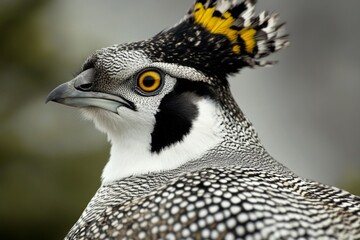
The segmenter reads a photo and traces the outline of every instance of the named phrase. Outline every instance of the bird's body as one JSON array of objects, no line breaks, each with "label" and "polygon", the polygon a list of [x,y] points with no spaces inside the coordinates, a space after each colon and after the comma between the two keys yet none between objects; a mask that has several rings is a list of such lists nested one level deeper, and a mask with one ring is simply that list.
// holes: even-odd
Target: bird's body
[{"label": "bird's body", "polygon": [[49,96],[49,100],[81,108],[85,116],[93,121],[98,129],[106,133],[112,146],[109,160],[102,173],[102,185],[68,235],[66,239],[183,239],[188,238],[211,239],[360,239],[360,198],[338,189],[300,178],[270,156],[261,144],[255,130],[234,101],[226,77],[244,67],[263,66],[271,63],[257,60],[286,46],[288,42],[277,21],[277,16],[265,13],[255,16],[253,12],[255,1],[199,0],[180,23],[148,40],[134,43],[117,45],[96,51],[84,64],[81,72],[75,79],[56,88]]},{"label": "bird's body", "polygon": [[87,210],[69,235],[69,239],[184,239],[188,238],[209,239],[359,239],[359,210],[358,206],[359,198],[341,190],[285,174],[272,174],[259,169],[228,165],[230,166],[207,168],[182,174],[178,177],[173,177],[172,173],[153,174],[148,176],[129,177],[108,186],[102,186],[90,203]]}]

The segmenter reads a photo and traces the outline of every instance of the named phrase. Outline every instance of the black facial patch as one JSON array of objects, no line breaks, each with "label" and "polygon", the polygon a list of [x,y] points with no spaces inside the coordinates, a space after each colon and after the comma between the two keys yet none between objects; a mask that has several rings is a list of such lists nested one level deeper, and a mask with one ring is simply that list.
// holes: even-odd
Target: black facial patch
[{"label": "black facial patch", "polygon": [[182,140],[191,130],[193,122],[198,116],[198,110],[196,103],[199,97],[213,96],[210,86],[205,83],[191,81],[183,79],[178,79],[173,91],[166,95],[162,100],[160,104],[158,113],[154,116],[156,121],[154,129],[152,133],[151,152],[158,153],[164,148]]}]

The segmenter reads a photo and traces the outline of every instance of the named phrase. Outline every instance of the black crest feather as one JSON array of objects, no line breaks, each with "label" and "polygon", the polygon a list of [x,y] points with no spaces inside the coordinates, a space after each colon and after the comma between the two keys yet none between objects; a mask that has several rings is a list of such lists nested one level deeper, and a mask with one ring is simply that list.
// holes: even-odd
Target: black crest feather
[{"label": "black crest feather", "polygon": [[179,64],[192,67],[212,76],[224,77],[229,74],[237,72],[243,67],[248,66],[266,66],[274,62],[260,61],[258,60],[288,45],[287,35],[283,35],[282,24],[278,24],[278,18],[276,14],[271,14],[264,12],[257,16],[254,13],[254,5],[256,1],[252,0],[237,1],[221,0],[216,1],[212,0],[198,0],[190,10],[183,20],[175,26],[158,34],[147,41],[149,48],[148,53],[156,60]]}]

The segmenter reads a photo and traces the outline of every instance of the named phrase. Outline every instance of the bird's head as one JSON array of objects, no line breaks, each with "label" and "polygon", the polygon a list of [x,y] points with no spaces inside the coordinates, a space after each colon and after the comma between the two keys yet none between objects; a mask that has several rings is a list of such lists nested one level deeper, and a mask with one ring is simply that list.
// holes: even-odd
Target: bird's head
[{"label": "bird's head", "polygon": [[[261,66],[269,63],[256,60],[287,45],[287,38],[281,35],[275,16],[263,13],[256,17],[253,12],[254,0],[236,1],[225,0],[213,1],[198,0],[183,20],[175,26],[158,34],[149,40],[134,43],[117,45],[99,50],[90,56],[83,65],[80,73],[74,79],[59,86],[50,93],[47,100],[80,108],[85,116],[94,121],[97,128],[107,134],[112,146],[110,159],[103,172],[103,182],[110,182],[130,175],[174,169],[189,161],[200,158],[224,142],[229,131],[243,131],[246,136],[246,129],[237,129],[236,124],[242,125],[243,117],[228,89],[227,76],[246,66]],[[228,128],[235,125],[233,129]]]}]

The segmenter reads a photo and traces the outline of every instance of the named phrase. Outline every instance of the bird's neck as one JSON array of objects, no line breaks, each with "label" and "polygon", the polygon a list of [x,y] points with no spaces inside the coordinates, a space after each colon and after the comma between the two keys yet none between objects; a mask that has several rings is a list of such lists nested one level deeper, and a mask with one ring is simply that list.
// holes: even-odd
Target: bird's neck
[{"label": "bird's neck", "polygon": [[[197,102],[199,112],[197,117],[192,124],[191,131],[179,141],[163,149],[159,152],[151,152],[151,136],[153,123],[145,125],[141,124],[137,124],[138,128],[127,128],[117,132],[107,133],[112,146],[111,147],[110,158],[103,171],[102,178],[104,184],[125,178],[134,175],[140,175],[154,172],[158,172],[175,169],[189,161],[200,158],[210,150],[221,144],[223,137],[223,132],[220,125],[218,107],[215,103],[207,99],[204,99]],[[155,121],[153,118],[147,122]]]},{"label": "bird's neck", "polygon": [[[179,173],[185,171],[194,170],[205,167],[231,165],[256,166],[263,169],[272,169],[278,172],[283,171],[284,167],[270,156],[262,146],[252,125],[245,117],[232,99],[233,98],[225,99],[223,104],[217,104],[208,99],[202,99],[197,102],[199,112],[197,117],[193,122],[190,132],[184,136],[182,140],[164,148],[159,152],[151,152],[152,133],[155,122],[155,118],[151,117],[147,118],[144,117],[144,123],[137,123],[136,127],[132,126],[128,126],[122,127],[115,131],[108,132],[108,137],[112,145],[109,160],[104,169],[102,175],[102,183],[106,184],[132,176],[137,176],[152,173],[164,172],[169,170],[180,169]],[[221,156],[212,154],[221,151]]]}]

